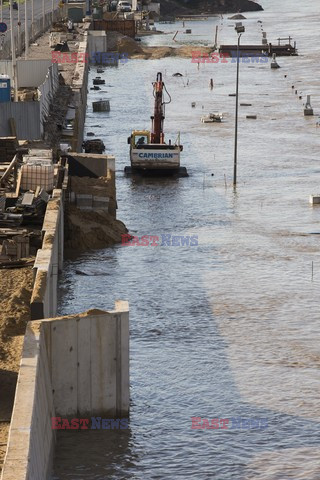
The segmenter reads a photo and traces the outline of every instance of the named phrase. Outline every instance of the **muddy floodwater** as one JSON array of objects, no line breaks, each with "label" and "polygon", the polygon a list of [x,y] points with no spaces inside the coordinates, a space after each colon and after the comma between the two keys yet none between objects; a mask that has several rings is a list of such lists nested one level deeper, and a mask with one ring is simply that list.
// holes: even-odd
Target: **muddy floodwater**
[{"label": "muddy floodwater", "polygon": [[[242,43],[261,42],[261,23],[270,42],[289,35],[297,41],[299,57],[279,57],[280,70],[270,70],[270,63],[240,63],[240,102],[252,105],[239,107],[238,182],[236,193],[232,188],[234,127],[235,91],[236,63],[196,65],[190,59],[130,60],[117,68],[106,68],[103,77],[107,83],[100,92],[89,92],[86,128],[104,141],[108,153],[116,155],[118,216],[135,236],[154,235],[197,236],[197,246],[118,246],[85,254],[74,261],[67,262],[60,283],[60,314],[69,314],[93,308],[112,309],[115,299],[126,299],[130,302],[131,358],[131,408],[129,428],[124,430],[61,432],[58,438],[53,480],[149,479],[282,480],[318,480],[320,476],[320,391],[319,316],[320,260],[320,208],[309,205],[309,194],[320,192],[320,127],[316,127],[320,106],[319,79],[319,36],[320,6],[316,0],[263,0],[264,12],[248,13]],[[153,103],[151,82],[161,70],[172,101],[166,108],[165,134],[174,141],[179,131],[184,149],[181,163],[188,168],[189,178],[171,179],[136,179],[124,177],[123,168],[129,164],[127,138],[133,129],[149,129]],[[147,45],[177,45],[191,42],[209,44],[213,42],[215,26],[219,24],[219,40],[224,43],[237,43],[233,23],[225,16],[185,24],[193,30],[191,35],[184,34],[182,23],[158,25],[167,34],[145,38]],[[265,419],[265,428],[192,429],[191,417]],[[91,101],[102,98],[110,99],[111,113],[92,114]],[[224,112],[222,124],[202,124],[199,117],[210,112]],[[303,106],[310,93],[315,117],[303,117]],[[90,73],[90,86],[97,69],[93,67]],[[211,77],[214,82],[213,91],[208,87]],[[171,40],[178,29],[177,42]],[[245,118],[257,114],[257,120]]]}]

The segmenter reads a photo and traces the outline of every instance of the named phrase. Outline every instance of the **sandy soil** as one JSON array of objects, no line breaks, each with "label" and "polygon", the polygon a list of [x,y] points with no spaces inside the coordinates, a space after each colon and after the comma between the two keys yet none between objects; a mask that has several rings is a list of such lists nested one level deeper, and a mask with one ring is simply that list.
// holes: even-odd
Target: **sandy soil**
[{"label": "sandy soil", "polygon": [[80,210],[74,206],[70,205],[67,208],[67,219],[65,243],[65,251],[68,256],[73,256],[85,251],[95,249],[104,248],[121,242],[121,235],[127,233],[127,229],[121,221],[117,220],[107,212],[102,211],[96,212]]},{"label": "sandy soil", "polygon": [[20,361],[23,342],[23,337],[27,321],[30,320],[30,301],[33,281],[32,268],[28,268],[5,270],[0,270],[0,297],[1,301],[0,320],[0,383],[1,387],[0,394],[0,472],[6,449],[6,445],[15,391],[17,377]]},{"label": "sandy soil", "polygon": [[201,52],[202,54],[207,53],[212,53],[212,47],[201,47],[193,45],[187,45],[180,47],[171,47],[167,46],[155,47],[148,47],[142,46],[132,38],[118,34],[113,33],[113,41],[117,41],[117,46],[119,53],[126,53],[131,58],[153,59],[157,59],[170,56],[177,56],[191,59],[193,51]]},{"label": "sandy soil", "polygon": [[104,196],[113,197],[114,193],[112,182],[108,178],[102,177],[98,178],[84,177],[70,177],[70,181],[71,191],[78,194],[91,194],[97,196]]}]

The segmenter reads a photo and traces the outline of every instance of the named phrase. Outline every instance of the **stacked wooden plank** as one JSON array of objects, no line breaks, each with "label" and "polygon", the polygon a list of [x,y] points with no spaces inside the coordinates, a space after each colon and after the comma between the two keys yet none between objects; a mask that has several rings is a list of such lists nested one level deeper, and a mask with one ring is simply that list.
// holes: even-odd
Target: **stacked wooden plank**
[{"label": "stacked wooden plank", "polygon": [[1,246],[0,257],[0,263],[2,259],[3,260],[19,260],[23,258],[28,258],[30,254],[30,250],[29,235],[16,235],[10,239],[8,238],[3,241]]}]

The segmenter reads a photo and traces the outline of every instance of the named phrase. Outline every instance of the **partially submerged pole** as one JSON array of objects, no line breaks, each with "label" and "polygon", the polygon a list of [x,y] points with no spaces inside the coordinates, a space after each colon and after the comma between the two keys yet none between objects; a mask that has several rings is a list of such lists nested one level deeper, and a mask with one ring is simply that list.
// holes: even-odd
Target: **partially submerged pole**
[{"label": "partially submerged pole", "polygon": [[307,95],[307,101],[305,105],[304,112],[304,116],[313,116],[314,112],[313,113],[313,109],[311,105],[311,99],[310,101],[311,96],[309,95]]},{"label": "partially submerged pole", "polygon": [[218,25],[216,25],[215,35],[214,48],[217,49],[218,35]]},{"label": "partially submerged pole", "polygon": [[239,69],[240,59],[239,57],[240,41],[242,33],[244,33],[245,29],[241,23],[237,23],[235,28],[237,32],[238,36],[237,51],[237,65],[236,88],[236,97],[235,120],[235,128],[234,151],[234,167],[233,182],[233,186],[236,187],[237,181],[237,153],[238,131],[238,108],[239,86]]},{"label": "partially submerged pole", "polygon": [[276,58],[276,54],[274,53],[272,54],[271,69],[276,69],[280,68],[279,64],[277,62]]}]

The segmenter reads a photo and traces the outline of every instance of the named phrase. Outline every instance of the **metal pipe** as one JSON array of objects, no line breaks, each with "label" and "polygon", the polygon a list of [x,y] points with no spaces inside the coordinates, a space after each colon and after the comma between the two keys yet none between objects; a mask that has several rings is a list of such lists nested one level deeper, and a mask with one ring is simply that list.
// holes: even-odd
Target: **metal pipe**
[{"label": "metal pipe", "polygon": [[52,25],[54,22],[54,0],[52,0]]},{"label": "metal pipe", "polygon": [[3,19],[3,0],[0,0],[0,20],[2,23]]},{"label": "metal pipe", "polygon": [[239,51],[241,34],[242,33],[238,34],[237,55],[237,67],[236,88],[236,99],[235,120],[235,133],[234,154],[234,170],[233,181],[233,185],[236,186],[237,182],[237,152],[238,130],[238,107],[239,85]]},{"label": "metal pipe", "polygon": [[31,31],[32,37],[32,41],[34,38],[34,0],[31,0],[31,23],[32,27]]}]

